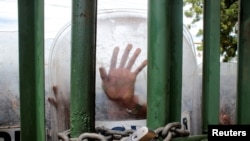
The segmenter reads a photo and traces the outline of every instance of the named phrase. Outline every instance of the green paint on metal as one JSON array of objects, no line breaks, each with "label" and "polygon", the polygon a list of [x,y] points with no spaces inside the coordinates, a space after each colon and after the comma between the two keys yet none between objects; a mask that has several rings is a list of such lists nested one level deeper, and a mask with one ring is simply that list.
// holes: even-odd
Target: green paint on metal
[{"label": "green paint on metal", "polygon": [[147,126],[152,129],[160,127],[166,124],[169,120],[169,109],[170,87],[170,59],[169,32],[170,24],[167,18],[169,4],[167,0],[149,0],[148,31],[148,73],[147,102],[148,107],[147,114]]},{"label": "green paint on metal", "polygon": [[204,141],[208,139],[208,135],[192,135],[194,136],[185,137],[181,137],[173,138],[172,141]]},{"label": "green paint on metal", "polygon": [[45,111],[44,107],[45,103],[44,80],[44,0],[38,0],[35,1],[31,0],[18,0],[18,16],[19,38],[19,67],[20,89],[20,96],[21,128],[21,140],[26,141],[45,141]]},{"label": "green paint on metal", "polygon": [[[77,127],[79,131],[79,128],[80,128],[80,131],[86,131],[84,130],[88,131],[92,131],[94,130],[90,128],[92,127],[88,125],[92,125],[90,117],[88,113],[82,111],[78,111],[80,112],[72,113],[72,115],[71,122],[75,123],[77,123],[75,122],[82,123],[83,127],[82,125],[81,127]],[[71,128],[73,128],[71,129],[75,128],[73,124],[72,124]],[[78,118],[75,118],[76,117]]]},{"label": "green paint on metal", "polygon": [[220,87],[220,51],[220,1],[214,0],[205,0],[204,3],[204,45],[203,68],[203,121],[203,132],[207,132],[207,126],[210,124],[218,124],[219,120],[219,107],[220,93],[219,95]]},{"label": "green paint on metal", "polygon": [[[163,126],[172,121],[180,121],[181,111],[181,102],[182,68],[182,27],[183,29],[182,20],[182,1],[162,0],[149,0],[148,31],[148,88],[147,101],[148,105],[147,118],[147,127],[154,129],[158,127]],[[176,13],[178,16],[172,16],[171,13]]]},{"label": "green paint on metal", "polygon": [[172,0],[170,5],[172,6],[170,8],[171,12],[169,13],[174,13],[174,16],[170,14],[170,21],[169,19],[170,25],[170,31],[171,35],[170,38],[171,58],[170,65],[171,63],[170,70],[170,74],[171,72],[170,79],[171,83],[170,84],[170,112],[169,114],[170,118],[170,122],[181,121],[181,112],[182,92],[182,74],[183,44],[183,21],[182,23],[183,17],[183,0]]},{"label": "green paint on metal", "polygon": [[72,39],[71,62],[71,106],[70,110],[71,122],[71,137],[78,137],[81,133],[88,132],[93,132],[95,127],[95,77],[96,39],[96,29],[97,7],[97,0],[73,0],[72,17]]},{"label": "green paint on metal", "polygon": [[240,15],[239,20],[240,18],[239,25],[239,47],[238,68],[238,98],[237,105],[238,116],[237,120],[238,124],[250,124],[250,114],[247,110],[250,105],[250,86],[249,88],[250,80],[250,30],[250,11],[249,7],[250,5],[250,1],[248,0],[241,0],[240,3]]}]

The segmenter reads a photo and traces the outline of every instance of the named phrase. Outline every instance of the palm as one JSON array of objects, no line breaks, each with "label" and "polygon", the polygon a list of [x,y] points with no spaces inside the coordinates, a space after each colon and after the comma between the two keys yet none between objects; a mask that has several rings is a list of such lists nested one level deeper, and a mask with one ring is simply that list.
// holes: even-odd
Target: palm
[{"label": "palm", "polygon": [[129,70],[121,68],[117,68],[119,69],[112,70],[108,76],[108,78],[104,80],[103,81],[103,87],[108,97],[112,100],[120,100],[131,97],[133,93],[134,89],[134,85],[136,77],[136,74],[130,72]]}]

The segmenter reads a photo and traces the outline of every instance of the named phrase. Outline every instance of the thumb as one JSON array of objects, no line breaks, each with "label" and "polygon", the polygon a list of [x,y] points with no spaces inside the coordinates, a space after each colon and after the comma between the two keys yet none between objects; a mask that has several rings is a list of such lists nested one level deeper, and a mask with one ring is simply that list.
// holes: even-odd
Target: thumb
[{"label": "thumb", "polygon": [[100,76],[103,82],[105,79],[107,79],[108,75],[107,77],[107,73],[104,67],[101,67],[99,68]]}]

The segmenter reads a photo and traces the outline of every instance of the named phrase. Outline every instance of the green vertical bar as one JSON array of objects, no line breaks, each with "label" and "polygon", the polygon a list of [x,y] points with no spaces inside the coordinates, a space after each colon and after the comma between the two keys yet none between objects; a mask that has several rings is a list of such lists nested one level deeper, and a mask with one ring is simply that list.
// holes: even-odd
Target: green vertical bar
[{"label": "green vertical bar", "polygon": [[182,66],[183,44],[183,0],[172,0],[170,6],[171,4],[170,10],[172,11],[168,13],[174,13],[174,15],[170,16],[170,21],[169,19],[170,25],[170,31],[171,35],[170,38],[171,58],[170,65],[171,63],[170,70],[170,74],[171,72],[170,79],[171,83],[170,84],[170,112],[169,114],[170,118],[170,122],[176,121],[180,121],[181,120],[181,116],[182,88]]},{"label": "green vertical bar", "polygon": [[205,0],[204,3],[204,45],[203,68],[203,132],[207,132],[207,126],[210,124],[218,124],[219,120],[218,118],[219,116],[219,103],[220,93],[219,95],[220,89],[220,52],[219,54],[220,48],[220,2],[222,1],[216,0]]},{"label": "green vertical bar", "polygon": [[72,17],[72,41],[71,64],[71,106],[70,110],[71,118],[71,137],[78,137],[81,133],[86,132],[93,132],[95,127],[94,128],[95,122],[95,68],[96,38],[96,34],[97,0],[73,0]]},{"label": "green vertical bar", "polygon": [[45,103],[44,86],[44,0],[18,0],[18,15],[19,37],[19,65],[20,91],[20,95],[21,127],[21,141],[45,141],[45,112],[44,107]]},{"label": "green vertical bar", "polygon": [[154,129],[164,125],[169,122],[169,110],[170,88],[170,45],[169,47],[170,42],[169,38],[170,34],[170,23],[168,20],[168,14],[169,0],[149,0],[148,25],[148,76],[147,101],[148,105],[147,116],[147,127]]},{"label": "green vertical bar", "polygon": [[250,1],[248,0],[241,0],[240,3],[239,27],[239,45],[238,66],[238,105],[238,124],[250,124],[250,112],[248,112],[248,107],[250,107],[250,86],[249,88],[250,80],[250,30],[250,8],[249,10],[250,5]]}]

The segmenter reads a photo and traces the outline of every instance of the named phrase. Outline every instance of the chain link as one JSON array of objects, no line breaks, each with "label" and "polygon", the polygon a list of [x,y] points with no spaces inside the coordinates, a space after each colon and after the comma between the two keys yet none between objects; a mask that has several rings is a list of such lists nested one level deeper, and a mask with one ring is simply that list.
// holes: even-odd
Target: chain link
[{"label": "chain link", "polygon": [[101,134],[107,138],[105,139],[112,140],[120,140],[125,137],[127,137],[135,131],[136,130],[131,130],[133,129],[123,131],[113,130],[103,127],[97,127],[96,130],[96,132]]},{"label": "chain link", "polygon": [[[121,131],[113,130],[103,127],[96,127],[96,133],[85,133],[81,134],[78,138],[72,139],[69,138],[70,132],[69,130],[63,131],[65,132],[58,133],[58,138],[62,140],[63,141],[81,141],[90,139],[94,139],[102,141],[112,141],[116,140],[125,141],[129,141],[129,137],[135,130],[130,129],[130,130]],[[172,141],[170,140],[176,137],[186,137],[190,135],[190,133],[189,131],[184,129],[184,126],[180,125],[182,124],[178,122],[172,122],[163,127],[160,127],[153,131],[157,134],[157,138],[156,139],[162,138],[163,140],[164,141]],[[151,140],[156,140],[154,139],[153,139]]]},{"label": "chain link", "polygon": [[60,133],[58,133],[58,139],[64,141],[70,141],[69,137],[70,131],[71,130],[68,130],[64,131]]},{"label": "chain link", "polygon": [[184,126],[180,125],[182,124],[178,122],[173,122],[168,124],[164,127],[161,127],[156,129],[155,131],[158,136],[158,138],[160,137],[164,139],[163,141],[170,141],[172,138],[177,137],[186,137],[190,135],[190,132],[189,131],[184,129]]},{"label": "chain link", "polygon": [[80,135],[78,139],[78,141],[81,141],[85,139],[85,140],[92,139],[96,139],[100,141],[106,141],[107,139],[103,136],[99,134],[95,133],[84,133]]}]

